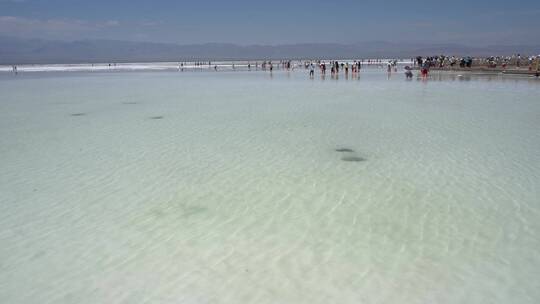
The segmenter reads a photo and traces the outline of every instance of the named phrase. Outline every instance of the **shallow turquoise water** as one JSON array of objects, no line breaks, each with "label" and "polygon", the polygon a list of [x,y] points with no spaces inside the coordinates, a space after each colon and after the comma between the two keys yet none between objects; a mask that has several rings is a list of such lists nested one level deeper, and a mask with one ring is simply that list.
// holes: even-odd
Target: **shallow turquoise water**
[{"label": "shallow turquoise water", "polygon": [[[309,79],[306,72],[216,72],[42,73],[0,74],[0,303],[516,303],[538,303],[540,297],[540,134],[540,80],[436,73],[429,81],[405,81],[401,72],[391,76],[374,68],[363,72],[359,78]],[[340,147],[354,152],[336,152]]]}]

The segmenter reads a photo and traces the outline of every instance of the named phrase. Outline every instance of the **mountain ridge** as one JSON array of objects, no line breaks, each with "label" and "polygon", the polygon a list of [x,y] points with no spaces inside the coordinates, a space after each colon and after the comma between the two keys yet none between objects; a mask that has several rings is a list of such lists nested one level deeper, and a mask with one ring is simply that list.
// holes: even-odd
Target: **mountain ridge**
[{"label": "mountain ridge", "polygon": [[261,44],[241,45],[226,43],[182,44],[149,42],[141,42],[114,40],[85,40],[67,41],[35,39],[28,39],[0,36],[0,64],[54,64],[117,62],[185,61],[202,60],[247,60],[310,59],[314,58],[327,59],[376,58],[407,58],[420,55],[425,56],[440,54],[462,56],[466,55],[475,56],[485,56],[508,55],[516,53],[535,55],[540,53],[540,44],[522,45],[494,45],[482,47],[475,47],[452,43],[427,43],[374,41],[358,42],[349,44],[337,43],[309,43],[266,45]]}]

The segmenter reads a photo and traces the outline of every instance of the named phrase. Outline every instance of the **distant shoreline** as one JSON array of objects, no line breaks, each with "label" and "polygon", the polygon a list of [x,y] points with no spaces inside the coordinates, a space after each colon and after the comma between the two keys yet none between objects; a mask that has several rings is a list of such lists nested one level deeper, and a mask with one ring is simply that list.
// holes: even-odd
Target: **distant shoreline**
[{"label": "distant shoreline", "polygon": [[[206,71],[211,72],[218,71],[222,72],[243,71],[263,71],[262,64],[265,60],[236,60],[238,61],[172,62],[142,62],[120,63],[99,63],[55,64],[27,64],[17,65],[17,73],[29,73],[40,72],[44,73],[57,72],[86,72],[90,73],[95,72],[167,72],[195,72]],[[435,66],[430,67],[431,72],[440,71],[462,73],[471,73],[496,75],[535,76],[538,72],[530,65],[523,65],[519,67],[515,65],[491,67],[484,64],[478,64],[471,67],[459,67],[458,65],[441,67]],[[387,64],[390,59],[364,59],[362,66],[369,69],[377,68],[386,69]],[[401,67],[409,66],[414,70],[421,69],[410,59],[399,59],[396,64]],[[293,66],[292,70],[302,71],[306,70],[304,63],[311,61],[310,60],[295,60]],[[13,69],[13,65],[0,65],[0,73],[5,74],[14,73]],[[275,67],[275,71],[284,70],[283,64],[278,60],[272,60]],[[351,59],[337,61],[352,64],[355,60]],[[330,60],[320,60],[327,63],[336,59]]]},{"label": "distant shoreline", "polygon": [[[77,71],[81,72],[86,71],[90,72],[109,71],[168,71],[183,70],[190,71],[213,70],[216,65],[218,70],[245,70],[249,69],[254,70],[262,70],[262,63],[270,60],[244,60],[210,61],[180,61],[158,62],[100,63],[53,64],[26,64],[16,65],[19,72],[52,72]],[[386,65],[386,62],[391,59],[365,59],[363,65],[370,66]],[[294,60],[295,69],[304,69],[303,63],[311,60],[306,59],[302,60]],[[0,65],[0,72],[12,72],[13,65]],[[356,59],[324,59],[323,61],[329,62],[335,60],[352,63]],[[401,59],[397,62],[401,65],[412,65],[411,59]],[[276,70],[281,69],[281,60],[271,60],[275,65]],[[368,63],[367,60],[375,61],[376,60],[381,62],[372,62]]]}]

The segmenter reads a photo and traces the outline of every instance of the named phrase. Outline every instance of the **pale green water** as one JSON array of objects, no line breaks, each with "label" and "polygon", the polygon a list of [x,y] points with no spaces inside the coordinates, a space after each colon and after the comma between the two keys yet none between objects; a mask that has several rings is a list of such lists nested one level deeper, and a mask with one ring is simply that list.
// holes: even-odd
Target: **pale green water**
[{"label": "pale green water", "polygon": [[[426,82],[405,80],[401,72],[388,80],[385,73],[364,71],[360,79],[309,80],[305,71],[289,73],[275,72],[272,77],[263,72],[44,73],[0,76],[0,303],[539,303],[540,291],[540,80],[442,76]],[[342,157],[360,157],[363,161],[345,162]],[[336,152],[336,148],[349,148],[356,152]]]}]

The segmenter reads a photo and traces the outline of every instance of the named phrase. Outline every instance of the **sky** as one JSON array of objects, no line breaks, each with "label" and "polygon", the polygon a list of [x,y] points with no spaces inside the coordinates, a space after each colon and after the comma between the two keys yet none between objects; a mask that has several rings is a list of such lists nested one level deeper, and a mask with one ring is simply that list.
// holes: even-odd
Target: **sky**
[{"label": "sky", "polygon": [[57,40],[74,40],[101,39],[191,44],[215,42],[245,45],[258,44],[270,45],[319,42],[330,43],[353,43],[371,41],[434,43],[457,43],[471,46],[533,44],[540,43],[540,0],[515,0],[511,1],[491,0],[455,0],[449,1],[429,0],[365,0],[311,0],[274,0],[270,1],[244,0],[199,0],[189,1],[157,0],[153,1],[125,0],[0,0],[0,36]]}]

